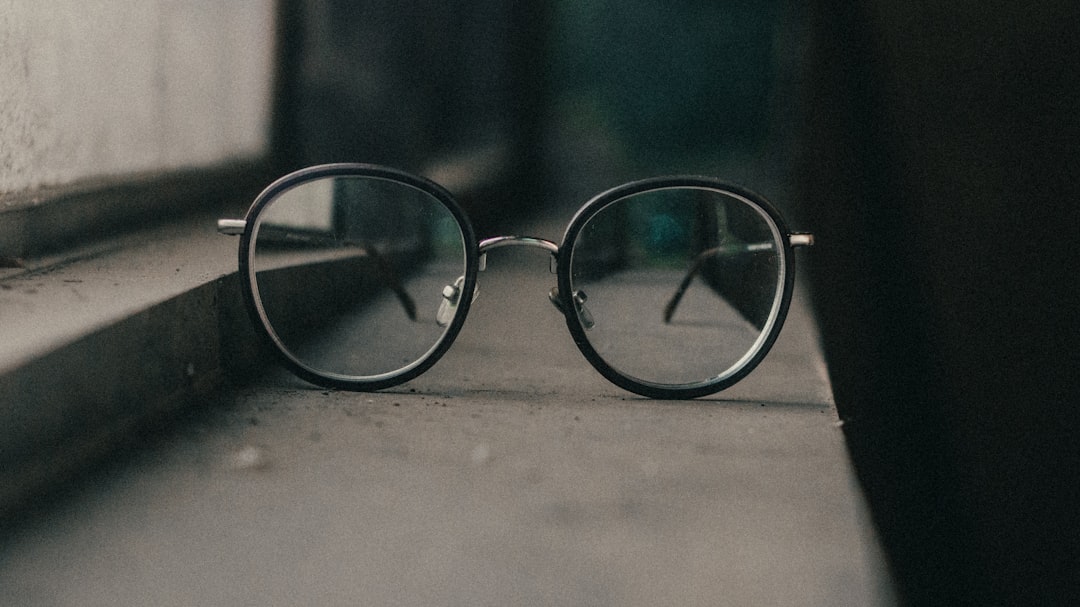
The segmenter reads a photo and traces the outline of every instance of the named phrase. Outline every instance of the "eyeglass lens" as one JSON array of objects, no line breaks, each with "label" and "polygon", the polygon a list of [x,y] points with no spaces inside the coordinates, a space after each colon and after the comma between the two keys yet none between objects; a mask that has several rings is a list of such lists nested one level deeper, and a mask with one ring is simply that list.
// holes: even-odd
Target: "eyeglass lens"
[{"label": "eyeglass lens", "polygon": [[368,176],[338,176],[305,181],[272,199],[258,216],[253,235],[251,266],[255,296],[270,336],[287,356],[315,373],[348,380],[370,378],[398,373],[422,361],[445,336],[448,292],[466,272],[464,236],[454,215],[433,195],[398,181]]},{"label": "eyeglass lens", "polygon": [[579,231],[571,251],[571,284],[585,336],[599,357],[617,372],[641,382],[662,385],[692,385],[724,378],[737,372],[760,348],[779,310],[782,280],[780,235],[767,215],[751,202],[720,190],[692,187],[677,187],[645,191],[616,200],[591,216]]}]

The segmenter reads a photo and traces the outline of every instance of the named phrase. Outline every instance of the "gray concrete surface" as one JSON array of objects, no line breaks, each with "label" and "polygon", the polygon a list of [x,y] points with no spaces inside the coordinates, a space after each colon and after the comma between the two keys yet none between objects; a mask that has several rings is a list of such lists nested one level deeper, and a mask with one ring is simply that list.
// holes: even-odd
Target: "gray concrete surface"
[{"label": "gray concrete surface", "polygon": [[[61,491],[52,504],[8,525],[0,539],[0,591],[6,603],[18,605],[875,605],[894,603],[888,575],[848,460],[803,290],[797,293],[789,322],[769,358],[745,381],[713,398],[687,402],[649,402],[610,385],[585,363],[545,295],[555,281],[544,254],[529,250],[499,250],[491,254],[474,309],[454,348],[428,374],[390,392],[356,394],[315,389],[275,369],[250,386],[208,402],[202,410]],[[535,235],[558,240],[558,229],[541,226]]]}]

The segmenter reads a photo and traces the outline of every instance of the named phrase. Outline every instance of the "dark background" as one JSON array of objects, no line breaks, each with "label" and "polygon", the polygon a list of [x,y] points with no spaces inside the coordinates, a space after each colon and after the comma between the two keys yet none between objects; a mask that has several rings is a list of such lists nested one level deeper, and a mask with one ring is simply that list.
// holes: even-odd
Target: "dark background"
[{"label": "dark background", "polygon": [[502,3],[495,0],[412,1],[283,0],[274,159],[280,171],[329,160],[375,162],[421,172],[448,159],[476,158],[459,193],[483,237],[523,214],[549,208],[570,209],[619,180],[670,172],[706,172],[759,190],[784,210],[794,228],[815,232],[818,244],[803,256],[847,440],[903,596],[911,604],[1073,604],[1080,599],[1080,466],[1077,310],[1078,156],[1080,137],[1080,45],[1076,38],[1080,6],[1060,0],[1023,3],[961,1],[944,4],[867,0],[815,0],[805,3],[611,0]]},{"label": "dark background", "polygon": [[808,59],[807,137],[799,172],[806,216],[821,239],[812,256],[813,285],[837,402],[862,479],[907,596],[920,604],[1075,604],[1080,597],[1080,475],[1077,327],[1078,212],[1077,144],[1080,139],[1080,49],[1073,24],[1080,23],[1080,6],[1065,2],[1010,3],[961,1],[941,4],[817,0],[812,14],[813,50]]}]

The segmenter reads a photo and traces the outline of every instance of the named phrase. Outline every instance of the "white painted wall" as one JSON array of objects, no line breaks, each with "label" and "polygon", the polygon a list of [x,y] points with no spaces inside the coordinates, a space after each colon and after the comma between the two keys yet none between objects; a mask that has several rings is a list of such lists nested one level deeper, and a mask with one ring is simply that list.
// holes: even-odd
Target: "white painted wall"
[{"label": "white painted wall", "polygon": [[106,176],[211,165],[225,160],[255,156],[267,151],[273,67],[275,1],[267,0],[0,0],[0,195]]}]

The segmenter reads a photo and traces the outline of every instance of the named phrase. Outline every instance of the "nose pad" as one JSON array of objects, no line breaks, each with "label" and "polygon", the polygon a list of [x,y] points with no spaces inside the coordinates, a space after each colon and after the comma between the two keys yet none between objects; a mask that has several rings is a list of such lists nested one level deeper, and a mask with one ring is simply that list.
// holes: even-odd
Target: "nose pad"
[{"label": "nose pad", "polygon": [[[580,320],[585,329],[589,329],[593,328],[595,324],[593,316],[586,306],[587,296],[584,292],[579,290],[574,292],[573,299],[575,309]],[[562,303],[558,287],[553,287],[549,292],[549,300],[559,311],[565,315],[566,311]]]},{"label": "nose pad", "polygon": [[559,312],[565,315],[566,311],[563,306],[560,298],[559,293],[558,287],[552,287],[549,293],[549,300],[555,308],[559,310]]},{"label": "nose pad", "polygon": [[[448,326],[455,316],[461,297],[461,293],[465,280],[465,276],[460,276],[452,285],[448,285],[444,287],[441,294],[442,299],[436,314],[436,322],[440,327],[444,327]],[[477,283],[472,297],[474,302],[478,295],[479,287]]]}]

